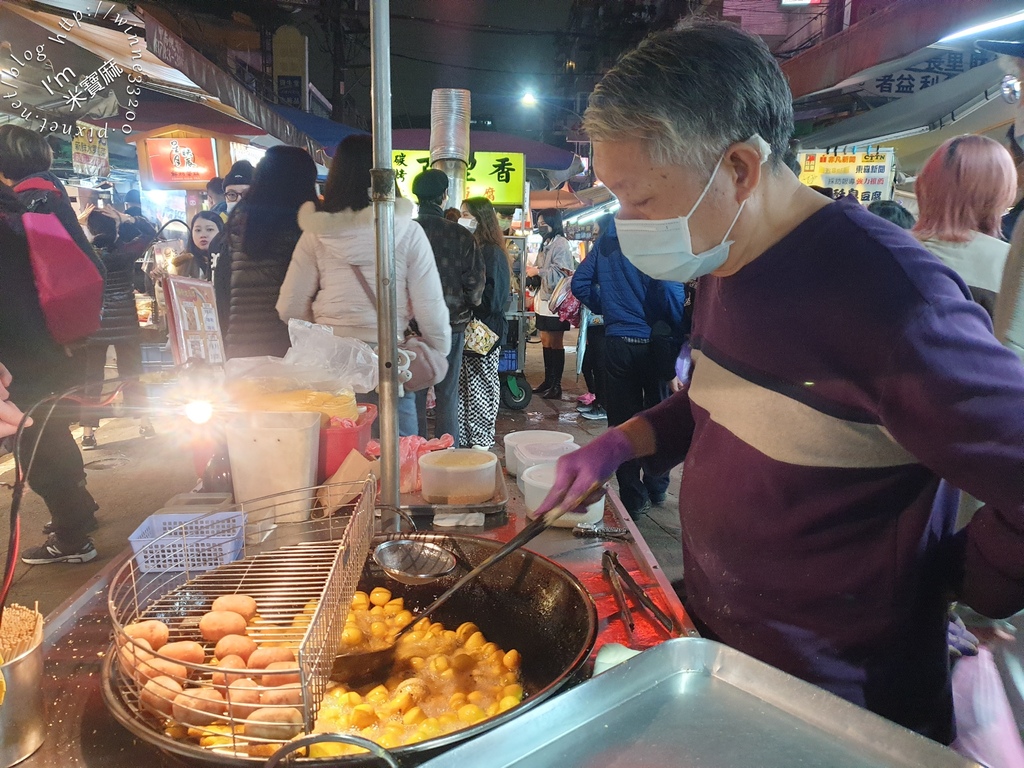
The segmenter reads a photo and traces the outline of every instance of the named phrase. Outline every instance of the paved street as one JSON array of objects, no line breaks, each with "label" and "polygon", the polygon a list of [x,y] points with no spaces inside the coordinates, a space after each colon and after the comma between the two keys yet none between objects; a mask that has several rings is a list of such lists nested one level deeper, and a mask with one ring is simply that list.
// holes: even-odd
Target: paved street
[{"label": "paved street", "polygon": [[[140,438],[136,421],[125,418],[107,419],[97,433],[99,448],[84,452],[90,490],[100,505],[100,529],[93,534],[99,556],[92,562],[79,565],[28,566],[19,562],[10,601],[31,605],[37,599],[44,614],[49,613],[128,545],[127,538],[139,524],[175,494],[191,490],[196,482],[190,451],[182,438],[189,424],[179,417],[165,415],[154,418],[158,436],[152,439]],[[499,440],[496,450],[501,456],[501,435],[523,429],[557,429],[571,432],[581,445],[605,431],[606,422],[581,419],[575,410],[577,395],[586,390],[582,378],[576,384],[574,356],[567,356],[564,400],[555,402],[535,398],[524,412],[500,411],[498,423]],[[682,575],[677,509],[678,469],[666,502],[646,516],[638,525],[670,580]],[[28,492],[22,507],[22,548],[35,545],[42,541],[41,529],[49,517],[40,498]],[[530,344],[527,371],[532,382],[540,380],[540,344]],[[13,481],[13,461],[9,454],[0,458],[0,483]],[[9,508],[10,491],[0,487],[0,508],[5,514]],[[510,483],[510,493],[519,494],[516,484]],[[76,439],[80,439],[81,428],[75,428]]]}]

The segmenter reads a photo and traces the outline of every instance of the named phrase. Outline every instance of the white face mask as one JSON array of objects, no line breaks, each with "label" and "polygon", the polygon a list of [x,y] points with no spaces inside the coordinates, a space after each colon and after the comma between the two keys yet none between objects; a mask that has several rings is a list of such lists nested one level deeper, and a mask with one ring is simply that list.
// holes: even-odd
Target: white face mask
[{"label": "white face mask", "polygon": [[[622,252],[637,269],[655,279],[683,283],[712,272],[726,263],[732,243],[728,238],[745,206],[746,199],[741,204],[721,243],[699,254],[693,253],[689,220],[709,191],[725,158],[724,154],[719,160],[706,186],[687,215],[666,220],[616,219],[616,230]],[[762,166],[771,154],[771,148],[763,138],[756,134],[747,141],[759,148]]]},{"label": "white face mask", "polygon": [[477,229],[478,223],[476,219],[472,217],[462,216],[458,221],[459,224],[464,227],[472,233]]},{"label": "white face mask", "polygon": [[226,212],[230,213],[235,207],[238,203],[238,201],[233,201],[235,202],[226,202]]}]

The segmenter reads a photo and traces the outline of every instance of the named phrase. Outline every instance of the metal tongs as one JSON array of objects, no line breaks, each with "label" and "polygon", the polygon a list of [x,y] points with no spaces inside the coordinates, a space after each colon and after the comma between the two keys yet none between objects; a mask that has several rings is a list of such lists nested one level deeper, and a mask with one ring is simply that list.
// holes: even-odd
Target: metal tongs
[{"label": "metal tongs", "polygon": [[672,618],[661,609],[637,583],[621,563],[616,553],[607,549],[603,554],[602,561],[603,570],[611,585],[623,621],[627,629],[627,633],[632,643],[632,631],[635,626],[625,598],[624,587],[633,595],[635,602],[647,609],[670,634],[677,632],[678,628]]}]

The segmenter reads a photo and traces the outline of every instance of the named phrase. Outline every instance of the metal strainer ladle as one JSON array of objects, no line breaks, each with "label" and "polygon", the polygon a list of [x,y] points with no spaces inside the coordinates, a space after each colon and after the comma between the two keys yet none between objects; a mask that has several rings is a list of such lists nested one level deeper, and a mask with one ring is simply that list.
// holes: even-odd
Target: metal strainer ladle
[{"label": "metal strainer ladle", "polygon": [[409,539],[396,539],[383,542],[374,549],[373,558],[388,576],[403,584],[410,585],[425,584],[448,575],[454,571],[457,563],[454,554],[443,547],[431,542]]}]

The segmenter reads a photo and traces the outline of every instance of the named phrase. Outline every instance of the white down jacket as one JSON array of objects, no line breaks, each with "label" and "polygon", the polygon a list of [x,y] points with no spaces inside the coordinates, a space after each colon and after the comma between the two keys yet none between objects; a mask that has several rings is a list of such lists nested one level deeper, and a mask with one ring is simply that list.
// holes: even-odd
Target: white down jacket
[{"label": "white down jacket", "polygon": [[[353,267],[360,269],[371,287],[377,286],[373,206],[358,211],[318,212],[312,203],[305,203],[299,211],[298,220],[302,233],[294,251],[276,307],[282,321],[297,318],[333,327],[335,335],[356,338],[377,345],[377,312],[353,272]],[[412,220],[412,203],[399,197],[395,204],[395,229],[397,312],[397,329],[400,334],[414,318],[425,342],[442,354],[449,354],[451,343],[449,316],[431,245],[420,226]]]}]

